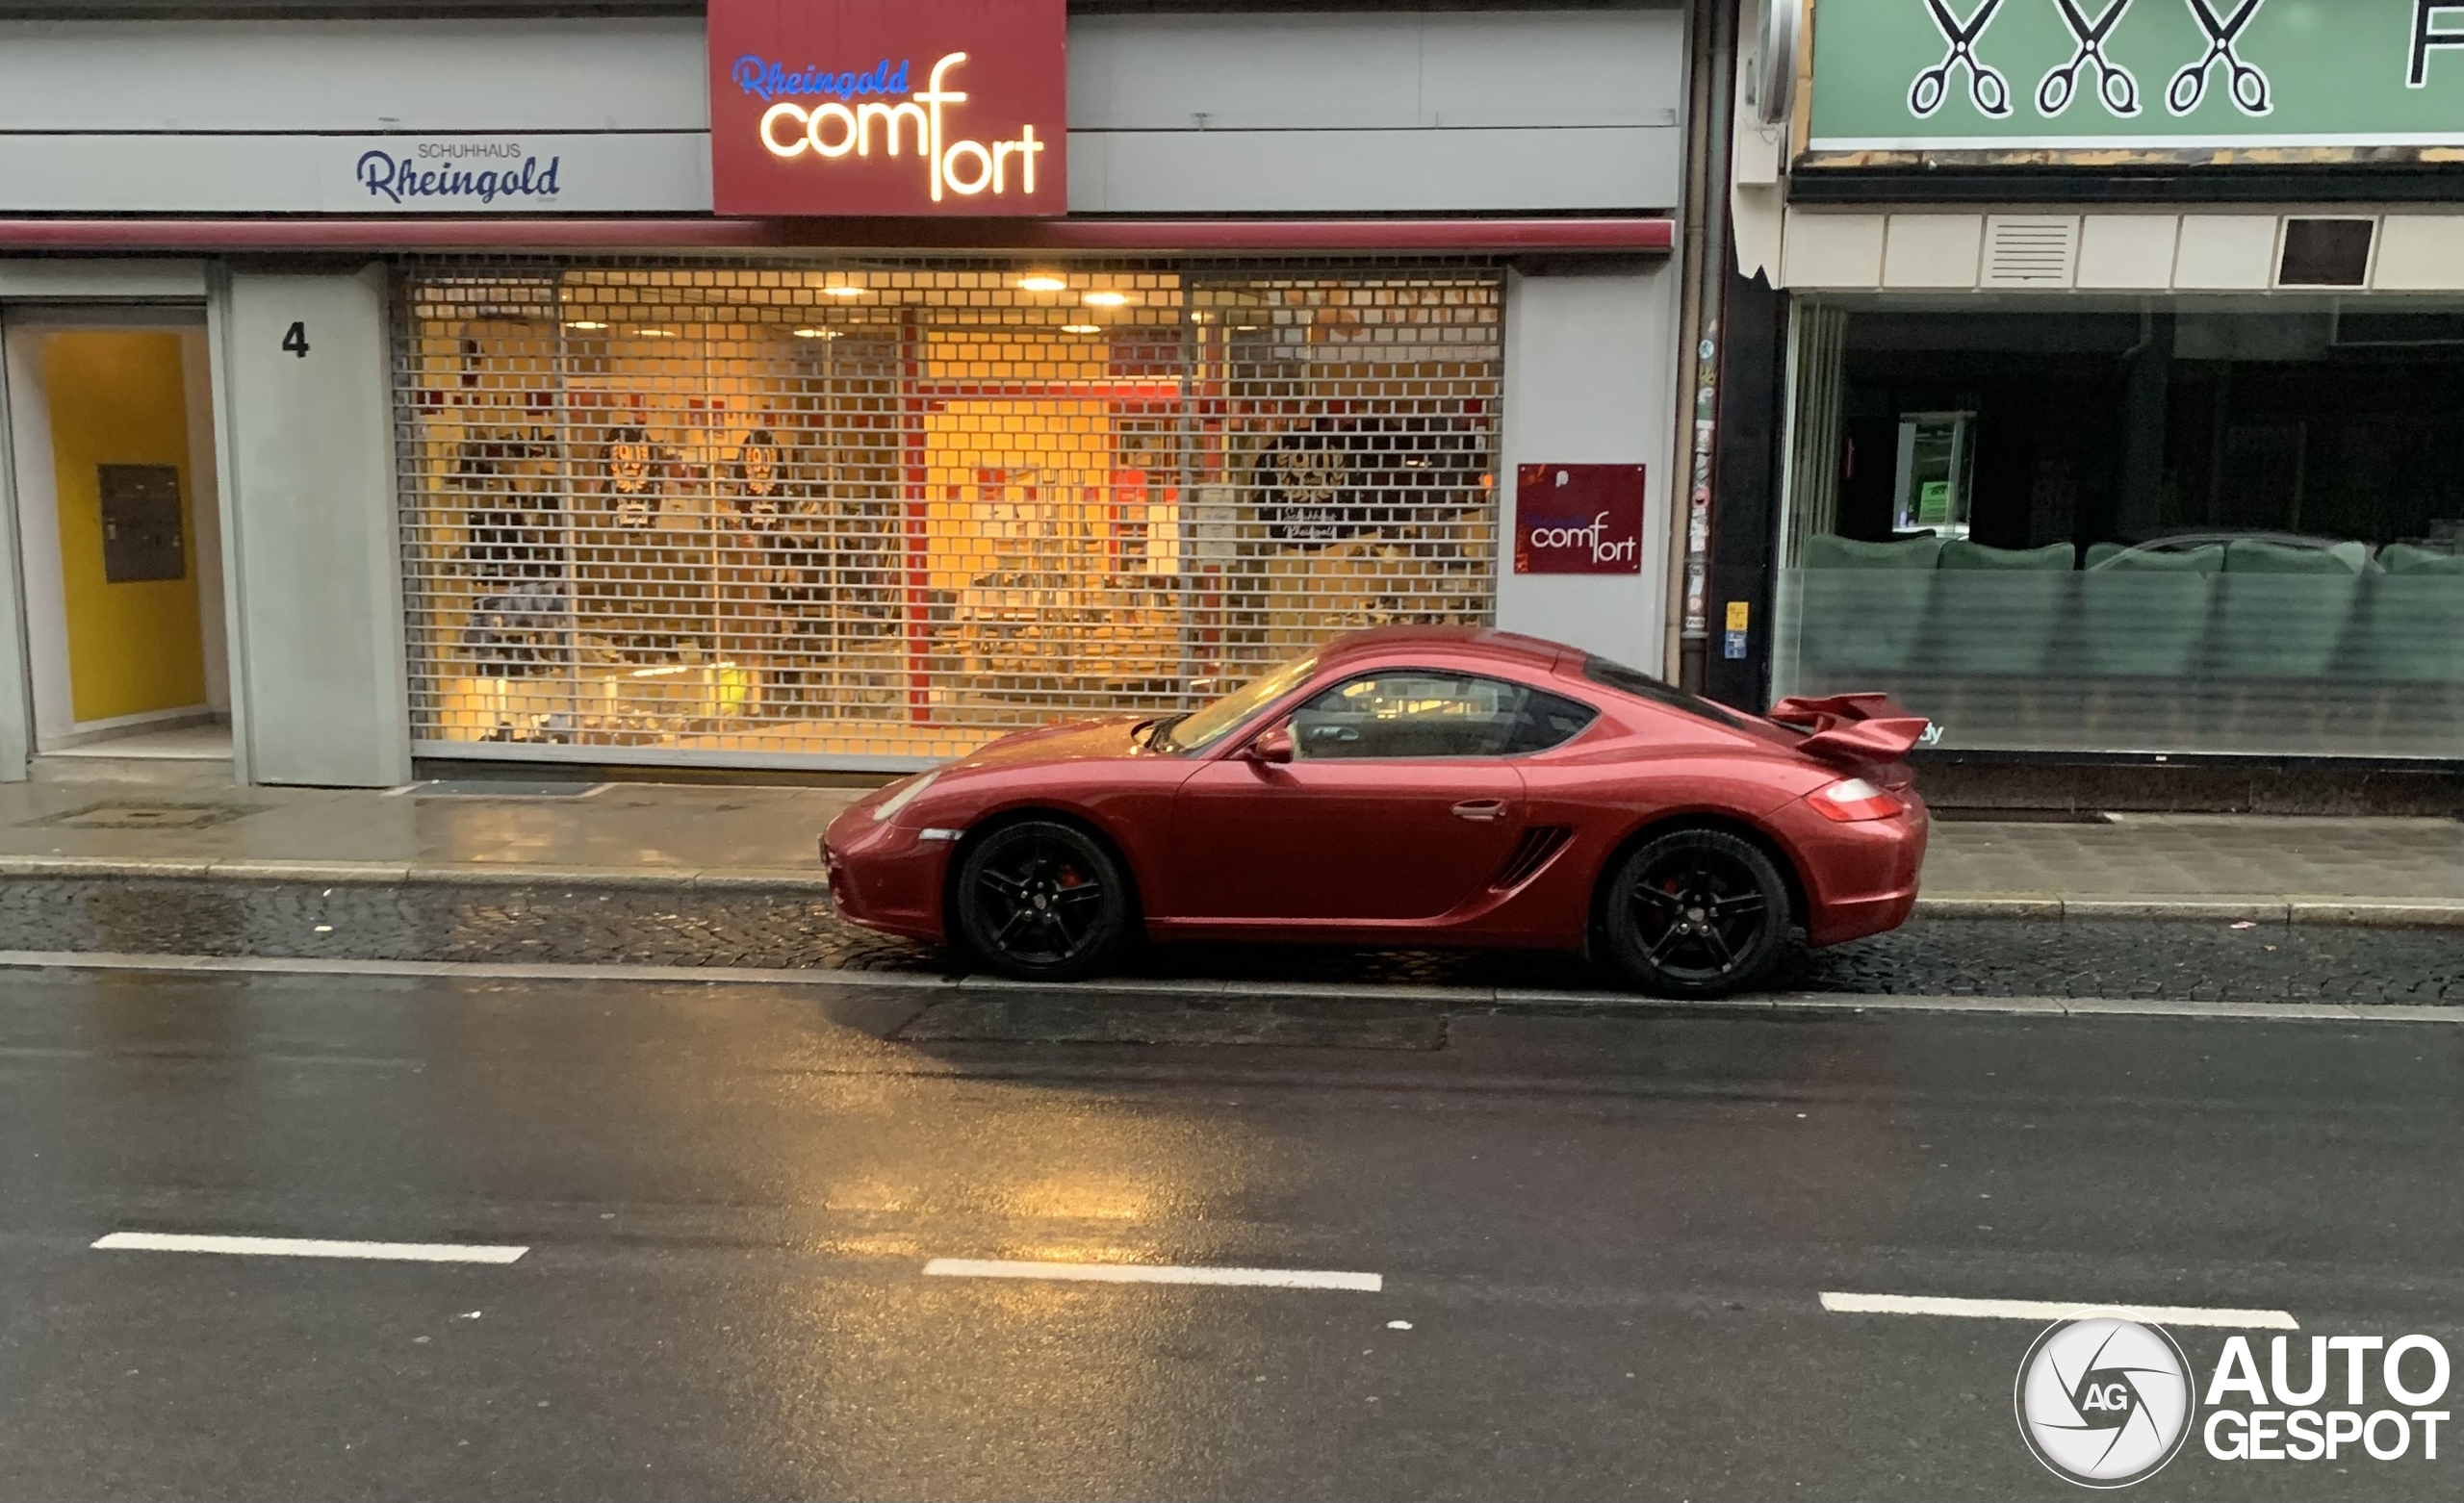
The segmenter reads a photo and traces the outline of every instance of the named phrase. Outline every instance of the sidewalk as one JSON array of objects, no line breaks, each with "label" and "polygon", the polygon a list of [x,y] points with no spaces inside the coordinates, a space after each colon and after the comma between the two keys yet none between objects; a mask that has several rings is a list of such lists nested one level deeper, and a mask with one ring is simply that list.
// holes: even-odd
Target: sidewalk
[{"label": "sidewalk", "polygon": [[[792,890],[821,887],[814,848],[820,830],[857,790],[608,783],[582,797],[470,796],[426,785],[392,792],[80,781],[0,785],[0,877],[162,877],[364,883],[432,882]],[[2464,926],[2464,825],[2426,819],[2121,815],[2105,824],[1938,823],[1935,828],[1919,912],[1938,916],[2212,919],[2308,923]]]}]

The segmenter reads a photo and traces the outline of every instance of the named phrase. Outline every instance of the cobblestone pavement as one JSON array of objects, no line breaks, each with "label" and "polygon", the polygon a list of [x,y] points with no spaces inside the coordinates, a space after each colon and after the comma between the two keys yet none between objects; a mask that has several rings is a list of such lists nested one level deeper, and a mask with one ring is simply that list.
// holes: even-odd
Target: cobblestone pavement
[{"label": "cobblestone pavement", "polygon": [[[28,879],[0,881],[0,949],[402,960],[521,961],[934,972],[950,966],[938,952],[854,930],[812,903],[776,896],[619,889],[598,891],[420,885],[399,888],[182,880],[94,881]],[[2464,943],[2453,930],[2227,925],[2220,922],[1921,919],[1898,932],[1813,954],[1791,988],[1856,994],[2035,996],[2263,1002],[2464,1003]],[[1574,957],[1526,955],[1447,955],[1284,948],[1168,947],[1135,962],[1143,974],[1263,980],[1589,988],[1601,982]]]}]

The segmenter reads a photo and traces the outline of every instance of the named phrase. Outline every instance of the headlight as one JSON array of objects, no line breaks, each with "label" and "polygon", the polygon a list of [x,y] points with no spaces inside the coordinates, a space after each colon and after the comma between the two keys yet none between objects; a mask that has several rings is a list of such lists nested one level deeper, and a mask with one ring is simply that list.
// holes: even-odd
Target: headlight
[{"label": "headlight", "polygon": [[911,803],[928,789],[940,774],[938,768],[911,778],[871,811],[871,820],[877,823],[890,820]]}]

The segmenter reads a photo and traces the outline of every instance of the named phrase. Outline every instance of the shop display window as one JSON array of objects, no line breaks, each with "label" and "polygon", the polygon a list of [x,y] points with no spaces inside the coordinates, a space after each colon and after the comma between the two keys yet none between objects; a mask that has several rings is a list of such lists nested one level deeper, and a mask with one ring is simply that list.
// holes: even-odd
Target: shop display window
[{"label": "shop display window", "polygon": [[1010,730],[1067,718],[1184,709],[1341,630],[1390,623],[1486,623],[1494,615],[1500,275],[1484,266],[1218,271],[1142,264],[866,262],[827,267],[413,266],[401,277],[397,393],[415,743],[466,754],[742,760],[821,757],[848,766],[889,766],[953,754]]},{"label": "shop display window", "polygon": [[1921,305],[1801,306],[1773,669],[1778,695],[1886,689],[1934,721],[1943,749],[2453,757],[2464,732],[2464,312],[2445,306],[2273,299],[2264,307],[2177,300],[2044,311]]}]

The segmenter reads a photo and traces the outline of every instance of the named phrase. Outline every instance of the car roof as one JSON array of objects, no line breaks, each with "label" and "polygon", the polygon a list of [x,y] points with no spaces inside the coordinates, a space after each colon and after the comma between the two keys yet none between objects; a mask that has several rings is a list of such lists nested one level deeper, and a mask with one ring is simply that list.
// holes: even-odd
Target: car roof
[{"label": "car roof", "polygon": [[1321,667],[1335,666],[1357,658],[1420,649],[1453,656],[1468,655],[1544,674],[1553,670],[1566,652],[1576,650],[1559,644],[1525,634],[1485,627],[1435,625],[1400,625],[1365,629],[1335,639],[1319,651]]}]

